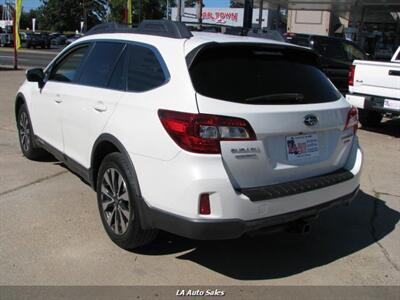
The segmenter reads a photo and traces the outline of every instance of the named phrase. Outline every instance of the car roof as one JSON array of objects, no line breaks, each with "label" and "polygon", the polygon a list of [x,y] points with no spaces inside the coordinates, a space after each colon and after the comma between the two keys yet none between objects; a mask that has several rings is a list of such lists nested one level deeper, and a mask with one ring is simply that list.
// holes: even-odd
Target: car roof
[{"label": "car roof", "polygon": [[208,43],[214,42],[219,43],[257,43],[275,45],[288,45],[293,46],[291,44],[270,39],[254,37],[233,35],[227,34],[207,32],[192,32],[193,37],[187,40],[185,44],[185,49],[189,52],[195,48],[203,44]]},{"label": "car roof", "polygon": [[133,33],[104,33],[94,34],[82,37],[72,45],[79,41],[79,42],[95,40],[111,40],[128,41],[148,44],[157,48],[176,47],[184,46],[186,54],[200,45],[213,42],[220,43],[255,43],[275,45],[284,45],[303,48],[299,46],[284,42],[280,42],[275,40],[255,37],[241,36],[218,33],[206,32],[192,32],[193,36],[189,38],[179,39],[149,34]]}]

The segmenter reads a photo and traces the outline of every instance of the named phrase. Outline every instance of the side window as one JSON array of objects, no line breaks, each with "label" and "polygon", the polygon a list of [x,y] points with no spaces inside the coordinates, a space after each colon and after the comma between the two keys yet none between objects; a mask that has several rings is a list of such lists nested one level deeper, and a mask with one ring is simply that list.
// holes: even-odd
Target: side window
[{"label": "side window", "polygon": [[345,51],[349,60],[352,61],[358,59],[363,60],[361,59],[365,59],[365,56],[363,52],[359,49],[350,43],[345,42],[343,43],[344,49]]},{"label": "side window", "polygon": [[49,80],[64,82],[72,82],[75,80],[78,70],[85,55],[89,47],[90,46],[86,45],[74,50],[70,53],[63,59],[57,64],[55,66],[52,70],[50,75]]},{"label": "side window", "polygon": [[343,48],[342,44],[339,40],[329,39],[319,38],[315,38],[314,41],[314,49],[323,56],[327,58],[341,60],[347,60],[347,56]]},{"label": "side window", "polygon": [[85,63],[83,69],[79,82],[82,84],[99,87],[105,87],[117,61],[125,44],[121,43],[111,42],[96,42]]},{"label": "side window", "polygon": [[113,72],[110,80],[108,86],[109,88],[124,91],[126,90],[126,71],[125,73],[126,65],[126,59],[127,55],[126,54],[126,49],[121,55]]},{"label": "side window", "polygon": [[164,73],[159,61],[153,51],[148,48],[142,46],[132,45],[128,45],[128,53],[129,57],[127,74],[127,86],[129,91],[143,92],[157,87],[162,85],[166,80]]}]

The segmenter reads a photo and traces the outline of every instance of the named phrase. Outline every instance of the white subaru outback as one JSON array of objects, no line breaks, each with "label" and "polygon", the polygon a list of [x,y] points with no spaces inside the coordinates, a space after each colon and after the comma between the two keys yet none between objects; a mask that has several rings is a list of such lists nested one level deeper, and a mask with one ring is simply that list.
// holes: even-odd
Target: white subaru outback
[{"label": "white subaru outback", "polygon": [[183,24],[169,21],[145,21],[135,30],[114,25],[101,25],[63,50],[45,69],[27,70],[27,79],[17,93],[15,110],[22,152],[28,159],[36,159],[49,152],[96,190],[101,220],[110,238],[119,246],[126,249],[136,248],[152,241],[160,229],[193,239],[231,239],[262,228],[276,228],[304,222],[318,215],[320,211],[337,204],[348,204],[357,194],[363,155],[356,135],[358,120],[357,110],[349,105],[320,69],[317,55],[305,48],[269,40],[203,32],[191,33]]}]

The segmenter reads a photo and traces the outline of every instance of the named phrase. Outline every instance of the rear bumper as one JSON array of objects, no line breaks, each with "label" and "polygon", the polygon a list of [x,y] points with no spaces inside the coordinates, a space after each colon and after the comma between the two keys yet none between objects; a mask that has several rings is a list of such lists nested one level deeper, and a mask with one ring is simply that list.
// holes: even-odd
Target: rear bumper
[{"label": "rear bumper", "polygon": [[345,169],[341,169],[331,173],[313,177],[289,182],[261,187],[254,188],[238,189],[237,191],[245,195],[252,201],[261,201],[273,199],[282,197],[289,196],[311,191],[330,186],[352,179],[354,176],[351,172]]},{"label": "rear bumper", "polygon": [[361,109],[369,110],[374,111],[385,113],[391,113],[395,115],[400,115],[400,109],[391,108],[385,107],[384,106],[385,99],[393,100],[395,101],[399,101],[400,103],[400,99],[397,99],[388,97],[384,97],[374,96],[362,94],[354,93],[355,94],[350,94],[346,95],[346,99],[353,105]]},{"label": "rear bumper", "polygon": [[244,234],[265,228],[272,228],[275,230],[284,229],[291,226],[295,222],[314,218],[318,217],[319,213],[332,207],[343,204],[348,205],[357,195],[359,188],[357,187],[352,193],[324,203],[304,209],[288,213],[254,220],[246,221],[238,219],[222,219],[218,220],[212,219],[192,219],[176,215],[153,208],[146,207],[144,212],[147,220],[151,220],[152,227],[157,228],[182,236],[193,239],[205,240],[231,239],[240,237]]}]

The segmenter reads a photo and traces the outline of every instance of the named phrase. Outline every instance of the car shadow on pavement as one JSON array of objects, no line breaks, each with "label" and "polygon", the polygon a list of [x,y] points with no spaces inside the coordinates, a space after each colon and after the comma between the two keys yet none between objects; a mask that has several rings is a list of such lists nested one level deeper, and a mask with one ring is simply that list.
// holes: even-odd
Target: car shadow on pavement
[{"label": "car shadow on pavement", "polygon": [[301,235],[287,232],[282,232],[254,237],[245,236],[239,239],[224,241],[195,241],[162,232],[157,240],[148,247],[136,252],[145,255],[160,255],[178,253],[177,259],[191,261],[229,277],[240,280],[258,280],[280,278],[298,274],[308,270],[325,265],[359,251],[380,240],[394,230],[396,224],[400,218],[400,213],[386,206],[384,201],[360,191],[356,199],[347,207],[341,206],[321,213],[320,217],[312,223],[312,229],[310,233]]},{"label": "car shadow on pavement", "polygon": [[385,121],[384,121],[377,126],[373,126],[365,127],[363,126],[359,129],[363,130],[388,135],[396,138],[400,138],[400,118],[396,118]]}]

